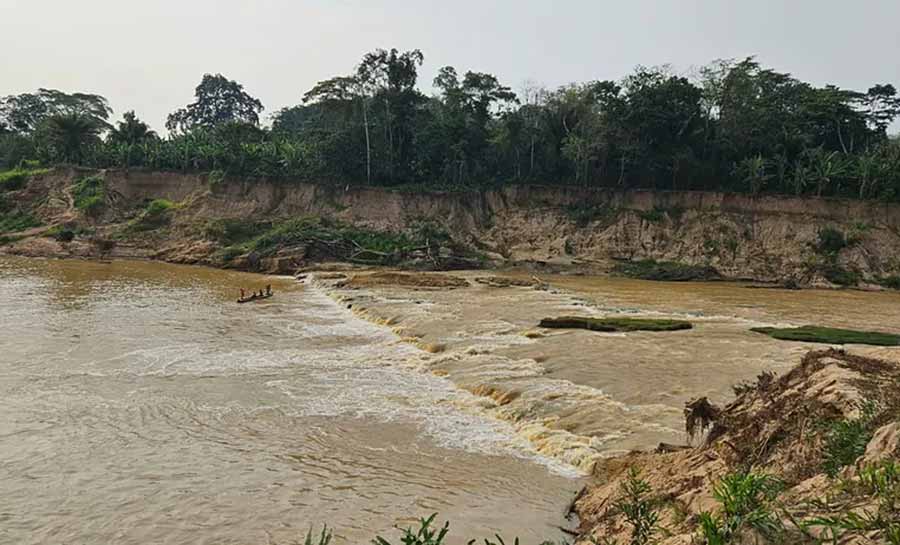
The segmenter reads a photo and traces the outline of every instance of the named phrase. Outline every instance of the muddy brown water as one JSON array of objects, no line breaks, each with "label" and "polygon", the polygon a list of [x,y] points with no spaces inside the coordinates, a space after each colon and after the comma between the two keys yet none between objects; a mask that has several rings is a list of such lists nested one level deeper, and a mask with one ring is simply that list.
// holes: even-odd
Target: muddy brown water
[{"label": "muddy brown water", "polygon": [[[222,271],[139,262],[100,263],[0,258],[0,543],[169,544],[289,543],[301,539],[311,525],[330,524],[339,543],[367,543],[375,534],[396,535],[392,527],[435,512],[452,523],[453,543],[498,532],[530,542],[559,537],[565,506],[581,485],[574,469],[538,454],[512,427],[483,413],[480,399],[410,365],[420,354],[388,330],[359,319],[322,293],[283,280]],[[258,289],[271,282],[278,296],[253,305],[235,305],[238,288]]]},{"label": "muddy brown water", "polygon": [[[451,522],[453,544],[498,533],[530,543],[562,538],[563,512],[594,460],[623,450],[651,447],[660,441],[683,442],[681,409],[685,400],[700,394],[727,401],[731,386],[765,370],[784,371],[813,345],[780,342],[748,331],[751,326],[818,324],[900,332],[900,295],[892,293],[756,290],[733,284],[670,284],[587,277],[550,277],[551,291],[473,286],[451,291],[383,287],[337,291],[324,280],[300,285],[291,280],[143,262],[96,263],[0,257],[0,543],[235,543],[289,543],[302,537],[311,525],[331,524],[338,543],[362,543],[436,511]],[[562,314],[681,317],[696,323],[691,332],[622,334],[537,329],[540,318]],[[278,296],[260,303],[235,305],[238,287],[257,289],[271,282]],[[458,273],[469,281],[483,273]]]},{"label": "muddy brown water", "polygon": [[[472,286],[463,290],[410,290],[391,287],[339,292],[371,319],[392,323],[397,333],[425,346],[440,346],[444,351],[426,358],[421,367],[448,378],[460,387],[495,401],[488,413],[511,424],[543,454],[587,470],[600,458],[634,449],[652,448],[660,442],[688,443],[683,428],[683,403],[701,395],[721,404],[732,398],[732,385],[755,379],[762,371],[783,372],[795,365],[808,350],[828,346],[779,341],[749,330],[758,326],[797,326],[810,324],[900,333],[900,292],[755,289],[736,283],[660,283],[601,277],[545,276],[551,290],[487,287],[474,281],[485,273],[463,273]],[[588,331],[542,330],[536,326],[542,318],[565,315],[643,317],[688,319],[694,324],[693,330],[673,332],[601,333]],[[900,357],[898,348],[881,350],[883,356]],[[530,279],[530,274],[509,276]]]}]

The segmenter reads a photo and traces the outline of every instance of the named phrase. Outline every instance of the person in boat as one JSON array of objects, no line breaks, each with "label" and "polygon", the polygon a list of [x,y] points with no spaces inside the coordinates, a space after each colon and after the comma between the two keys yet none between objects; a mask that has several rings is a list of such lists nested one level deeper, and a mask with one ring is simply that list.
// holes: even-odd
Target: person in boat
[{"label": "person in boat", "polygon": [[241,300],[245,299],[245,292],[244,288],[240,288],[240,298]]},{"label": "person in boat", "polygon": [[271,296],[272,294],[271,286],[270,284],[266,286],[266,294],[267,296]]}]

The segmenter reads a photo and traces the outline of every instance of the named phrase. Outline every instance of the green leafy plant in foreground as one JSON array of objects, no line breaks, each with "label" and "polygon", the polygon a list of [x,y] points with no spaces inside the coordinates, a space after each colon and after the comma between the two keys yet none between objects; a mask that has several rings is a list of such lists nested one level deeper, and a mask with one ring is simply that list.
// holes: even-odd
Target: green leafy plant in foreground
[{"label": "green leafy plant in foreground", "polygon": [[701,536],[707,545],[722,545],[739,542],[743,533],[748,530],[753,530],[767,538],[774,538],[784,530],[774,511],[774,503],[783,486],[781,482],[770,476],[749,471],[730,474],[722,478],[713,488],[713,495],[721,505],[719,512],[714,514],[707,512],[701,513],[699,519]]},{"label": "green leafy plant in foreground", "polygon": [[[445,522],[440,528],[434,526],[434,522],[437,516],[436,512],[429,517],[420,519],[418,529],[409,528],[403,529],[400,541],[401,545],[443,545],[449,533],[449,522]],[[483,540],[484,545],[507,545],[507,543],[500,535],[496,535],[492,538],[488,538]],[[372,542],[373,545],[393,545],[392,542],[381,536],[377,536]],[[517,537],[510,545],[519,545],[520,541]],[[470,545],[474,545],[478,540],[473,539],[466,542]],[[544,541],[540,545],[554,545],[551,541]]]},{"label": "green leafy plant in foreground", "polygon": [[829,423],[825,439],[823,468],[830,477],[835,477],[843,468],[856,462],[857,459],[865,453],[866,448],[874,433],[874,421],[878,411],[878,405],[872,402],[867,402],[862,406],[860,417],[852,419],[838,420]]},{"label": "green leafy plant in foreground", "polygon": [[818,527],[825,538],[834,543],[841,542],[848,534],[884,540],[888,545],[900,545],[900,463],[894,460],[887,460],[877,464],[871,464],[860,468],[858,478],[842,482],[841,487],[856,502],[870,505],[874,503],[876,507],[859,510],[846,509],[838,515],[818,517],[802,522],[803,529]]},{"label": "green leafy plant in foreground", "polygon": [[658,528],[659,517],[654,500],[650,498],[651,488],[649,484],[641,478],[640,471],[636,468],[632,467],[629,471],[628,479],[621,486],[621,497],[614,503],[614,508],[623,515],[632,529],[629,545],[648,545]]}]

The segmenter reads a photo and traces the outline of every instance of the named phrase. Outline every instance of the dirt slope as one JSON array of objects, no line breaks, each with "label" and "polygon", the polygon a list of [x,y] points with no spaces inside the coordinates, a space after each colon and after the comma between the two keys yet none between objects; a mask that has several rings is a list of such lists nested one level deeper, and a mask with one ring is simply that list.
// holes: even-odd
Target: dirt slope
[{"label": "dirt slope", "polygon": [[[803,284],[827,284],[825,269],[836,267],[870,281],[900,274],[900,205],[830,199],[802,199],[693,192],[627,192],[560,187],[514,187],[478,192],[438,193],[410,193],[371,188],[278,183],[263,180],[215,179],[202,175],[136,171],[91,172],[61,169],[32,179],[26,188],[7,197],[33,212],[45,225],[76,225],[89,229],[95,236],[117,239],[114,255],[147,256],[179,262],[213,263],[217,245],[203,231],[210,220],[275,221],[314,215],[377,231],[406,232],[423,221],[440,225],[459,246],[479,252],[489,264],[534,266],[603,273],[622,260],[653,259],[713,267],[725,277],[770,281],[794,280]],[[105,180],[106,194],[103,212],[91,218],[74,208],[71,189],[78,178],[95,173]],[[165,198],[179,205],[163,228],[137,232],[125,230],[151,199]],[[305,256],[303,249],[294,248],[273,261],[245,263],[241,266],[286,273],[323,256]],[[22,253],[85,254],[90,249],[76,241],[65,248],[26,240],[7,247],[7,251]],[[817,248],[820,233],[827,228],[839,233],[845,242],[832,254]]]}]

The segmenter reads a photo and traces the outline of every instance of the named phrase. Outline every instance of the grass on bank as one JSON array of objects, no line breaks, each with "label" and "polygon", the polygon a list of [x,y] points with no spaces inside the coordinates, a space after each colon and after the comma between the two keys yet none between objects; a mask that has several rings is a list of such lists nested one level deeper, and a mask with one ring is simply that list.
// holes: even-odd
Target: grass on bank
[{"label": "grass on bank", "polygon": [[156,199],[151,201],[136,219],[129,223],[127,230],[137,232],[154,230],[168,224],[171,219],[170,211],[176,208],[175,203],[165,199]]},{"label": "grass on bank", "polygon": [[223,260],[230,261],[241,255],[254,253],[261,257],[273,256],[279,249],[305,245],[312,245],[319,251],[332,257],[365,264],[389,265],[398,263],[417,251],[428,252],[451,243],[451,238],[447,232],[432,224],[425,223],[418,225],[408,233],[399,233],[364,229],[325,218],[311,216],[298,219],[278,222],[244,222],[237,220],[220,220],[206,225],[205,236],[226,246],[219,255]]},{"label": "grass on bank", "polygon": [[0,233],[13,233],[40,226],[41,222],[30,213],[16,209],[7,199],[0,195]]},{"label": "grass on bank", "polygon": [[72,192],[75,208],[87,214],[96,214],[105,206],[106,196],[105,180],[99,176],[87,176],[77,180],[73,187]]},{"label": "grass on bank", "polygon": [[32,176],[44,174],[49,172],[53,169],[34,168],[26,167],[19,167],[5,172],[0,172],[0,191],[13,191],[21,189],[25,187],[28,181]]},{"label": "grass on bank", "polygon": [[637,261],[621,263],[614,268],[615,273],[626,277],[645,280],[678,282],[679,281],[714,280],[722,278],[716,269],[710,266],[684,264],[675,262],[659,261],[649,259]]},{"label": "grass on bank", "polygon": [[542,319],[539,326],[544,328],[565,329],[583,329],[604,332],[625,332],[644,331],[659,332],[685,330],[692,329],[693,325],[686,321],[663,319],[617,318],[564,317]]},{"label": "grass on bank", "polygon": [[859,331],[815,326],[810,325],[794,328],[782,328],[764,327],[752,328],[751,331],[768,335],[779,340],[843,345],[848,344],[859,344],[879,346],[900,346],[900,335],[878,332]]}]

